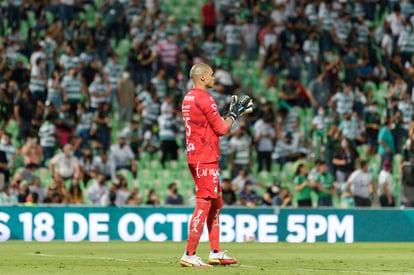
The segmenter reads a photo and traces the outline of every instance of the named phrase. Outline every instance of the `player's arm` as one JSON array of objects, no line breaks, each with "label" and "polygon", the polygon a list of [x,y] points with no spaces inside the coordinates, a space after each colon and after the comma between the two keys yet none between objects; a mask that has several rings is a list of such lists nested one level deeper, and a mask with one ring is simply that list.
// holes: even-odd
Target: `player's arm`
[{"label": "player's arm", "polygon": [[373,182],[371,181],[368,186],[369,190],[369,194],[372,195],[374,190],[373,187]]},{"label": "player's arm", "polygon": [[230,129],[234,123],[234,121],[230,118],[222,118],[222,119],[229,127]]},{"label": "player's arm", "polygon": [[318,182],[316,186],[317,186],[318,191],[319,191],[326,194],[331,194],[330,190],[325,189],[322,185],[322,184]]},{"label": "player's arm", "polygon": [[409,124],[409,135],[407,136],[411,137],[414,133],[414,116],[413,116],[410,121]]},{"label": "player's arm", "polygon": [[203,110],[206,116],[208,121],[216,135],[221,136],[227,134],[235,121],[242,115],[253,111],[253,103],[251,99],[247,96],[242,96],[240,99],[236,96],[232,96],[230,107],[228,113],[224,117],[224,121],[221,117],[217,109],[215,100],[211,96],[208,103],[204,102],[203,106]]},{"label": "player's arm", "polygon": [[267,192],[263,195],[263,201],[264,201],[269,204],[271,205],[272,203],[272,199],[271,195]]},{"label": "player's arm", "polygon": [[307,95],[312,104],[316,106],[317,108],[319,105],[319,104],[316,100],[312,92],[312,91],[307,89],[306,92]]},{"label": "player's arm", "polygon": [[333,164],[338,166],[342,166],[346,165],[346,160],[344,159],[342,159],[338,157],[334,157],[332,161]]},{"label": "player's arm", "polygon": [[301,191],[306,187],[308,186],[308,182],[307,181],[303,181],[305,182],[299,184],[298,182],[298,178],[295,178],[294,181],[294,189],[296,192],[300,192]]},{"label": "player's arm", "polygon": [[233,124],[233,120],[229,118],[223,120],[217,109],[216,104],[212,102],[211,106],[210,107],[207,103],[203,106],[203,110],[208,122],[216,135],[218,136],[222,136],[228,133],[230,129]]},{"label": "player's arm", "polygon": [[291,202],[291,201],[293,198],[293,194],[289,192],[289,193],[282,201],[282,203],[280,207],[283,207],[281,208],[288,206]]},{"label": "player's arm", "polygon": [[358,175],[357,173],[353,172],[349,177],[346,183],[346,190],[350,192],[352,194],[351,190],[351,186],[354,184],[355,180],[355,179]]},{"label": "player's arm", "polygon": [[386,196],[389,206],[392,202],[392,196],[390,195],[390,191],[388,190],[388,186],[389,185],[385,184],[383,186],[385,196]]},{"label": "player's arm", "polygon": [[203,112],[206,117],[209,124],[217,136],[222,136],[228,133],[230,129],[234,122],[231,118],[229,118],[223,119],[218,111],[218,109],[215,101],[213,97],[209,97],[209,99],[205,98],[199,105],[201,108]]},{"label": "player's arm", "polygon": [[331,196],[334,196],[335,194],[335,186],[334,182],[332,183],[331,184],[331,189],[329,191]]}]

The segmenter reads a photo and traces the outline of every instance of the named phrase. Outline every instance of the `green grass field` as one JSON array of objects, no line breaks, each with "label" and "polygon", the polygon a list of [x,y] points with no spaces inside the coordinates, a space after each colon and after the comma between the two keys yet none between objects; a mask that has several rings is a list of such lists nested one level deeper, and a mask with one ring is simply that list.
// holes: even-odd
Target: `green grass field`
[{"label": "green grass field", "polygon": [[[248,243],[222,243],[222,249],[228,249],[230,255],[238,259],[238,265],[224,267],[220,266],[209,269],[182,268],[179,263],[185,244],[172,242],[160,243],[141,242],[135,243],[112,242],[108,243],[92,243],[86,242],[76,243],[53,242],[49,243],[11,241],[0,244],[0,274],[122,274],[193,274],[197,273],[214,274],[414,274],[414,243],[384,243],[330,244],[323,243],[313,244],[294,244],[284,243],[270,244]],[[200,243],[198,251],[199,256],[207,260],[209,247],[207,243]]]}]

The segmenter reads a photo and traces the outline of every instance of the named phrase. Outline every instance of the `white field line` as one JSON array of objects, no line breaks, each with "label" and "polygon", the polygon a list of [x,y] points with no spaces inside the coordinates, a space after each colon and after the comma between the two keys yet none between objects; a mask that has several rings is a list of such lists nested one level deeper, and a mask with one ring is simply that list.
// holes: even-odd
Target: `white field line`
[{"label": "white field line", "polygon": [[[156,261],[144,259],[140,260],[133,260],[117,258],[110,257],[106,257],[86,256],[66,255],[58,255],[39,253],[41,254],[34,254],[30,253],[30,255],[34,256],[43,257],[61,258],[82,259],[103,260],[115,261],[124,262],[147,263],[158,263],[165,264],[165,262]],[[256,268],[256,266],[240,264],[241,265],[230,265],[230,267],[249,268]]]},{"label": "white field line", "polygon": [[143,259],[141,260],[135,260],[116,258],[110,257],[106,257],[86,256],[66,255],[58,255],[39,253],[41,254],[34,254],[30,253],[30,255],[34,256],[45,257],[64,258],[81,259],[101,260],[105,260],[114,261],[124,262],[147,263],[161,263],[165,264],[165,262],[155,261]]},{"label": "white field line", "polygon": [[[342,270],[330,269],[308,268],[281,267],[276,267],[274,268],[279,270],[302,271],[324,272],[347,273],[359,274],[382,275],[414,275],[414,273],[406,273],[402,272],[396,273],[397,272],[379,271],[374,271],[372,272],[360,270]],[[148,263],[156,263],[165,264],[165,262],[148,260],[147,259],[135,260],[117,258],[109,257],[85,256],[67,255],[58,255],[39,253],[41,254],[35,254],[29,253],[33,256],[59,258],[85,259],[100,260],[105,260],[123,262]],[[257,266],[240,264],[238,265],[231,265],[228,267],[249,268],[257,268]]]},{"label": "white field line", "polygon": [[373,272],[358,270],[343,270],[329,269],[309,268],[303,268],[283,267],[276,267],[276,269],[284,270],[299,271],[310,271],[321,272],[325,271],[326,272],[345,273],[367,274],[376,275],[413,275],[414,273],[400,272],[377,271],[371,271]]}]

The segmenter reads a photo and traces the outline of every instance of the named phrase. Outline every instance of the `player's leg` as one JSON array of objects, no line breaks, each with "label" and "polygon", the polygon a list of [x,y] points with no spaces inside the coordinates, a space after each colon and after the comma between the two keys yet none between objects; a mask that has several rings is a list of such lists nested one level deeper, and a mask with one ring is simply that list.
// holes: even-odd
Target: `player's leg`
[{"label": "player's leg", "polygon": [[210,249],[213,252],[219,252],[220,250],[219,242],[220,228],[220,223],[219,218],[221,211],[221,210],[223,203],[222,196],[221,196],[216,199],[212,199],[211,202],[211,206],[209,214],[207,217],[207,228],[209,233]]},{"label": "player's leg", "polygon": [[203,198],[196,198],[196,207],[194,211],[191,219],[188,239],[186,249],[187,254],[191,256],[191,255],[195,254],[203,229],[206,218],[210,211],[211,205],[211,199]]},{"label": "player's leg", "polygon": [[[216,200],[218,192],[221,194],[220,186],[218,183],[218,162],[216,163],[205,163],[189,164],[189,168],[195,182],[196,196],[196,207],[191,220],[186,250],[181,260],[181,266],[206,267],[212,267],[208,265],[202,262],[200,258],[196,256],[196,250],[206,219],[210,214],[213,200]],[[218,243],[218,232],[217,234],[217,245]],[[217,171],[214,173],[209,171]],[[214,208],[218,208],[216,204]],[[221,209],[220,205],[219,209]]]},{"label": "player's leg", "polygon": [[227,251],[222,252],[219,245],[220,227],[220,219],[219,221],[222,205],[223,207],[223,202],[221,192],[219,192],[217,198],[218,199],[212,199],[211,206],[209,214],[207,218],[207,226],[209,233],[210,247],[209,264],[220,264],[224,265],[233,264],[237,263],[237,260],[230,257],[226,254]]},{"label": "player's leg", "polygon": [[205,263],[196,255],[196,251],[203,229],[206,218],[210,211],[211,205],[211,200],[207,198],[196,198],[196,206],[191,219],[188,240],[187,239],[186,251],[182,257],[180,264],[185,267],[197,267],[201,268],[212,267]]}]

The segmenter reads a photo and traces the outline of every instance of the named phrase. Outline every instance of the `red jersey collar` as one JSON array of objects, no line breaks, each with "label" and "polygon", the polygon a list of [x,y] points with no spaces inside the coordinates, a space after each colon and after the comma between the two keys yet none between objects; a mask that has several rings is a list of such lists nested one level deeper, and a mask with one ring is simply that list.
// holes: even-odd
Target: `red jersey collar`
[{"label": "red jersey collar", "polygon": [[208,92],[206,90],[199,88],[191,88],[191,91],[198,92]]}]

